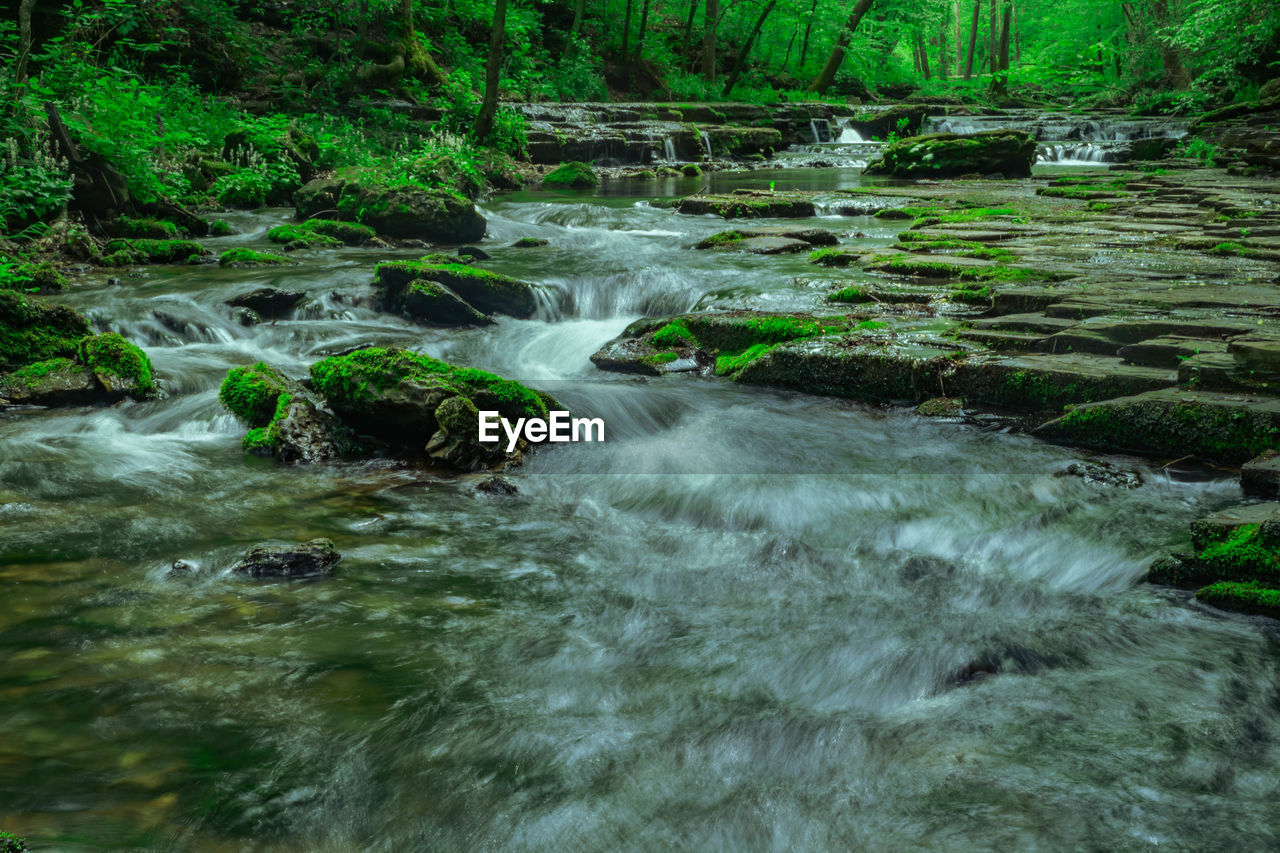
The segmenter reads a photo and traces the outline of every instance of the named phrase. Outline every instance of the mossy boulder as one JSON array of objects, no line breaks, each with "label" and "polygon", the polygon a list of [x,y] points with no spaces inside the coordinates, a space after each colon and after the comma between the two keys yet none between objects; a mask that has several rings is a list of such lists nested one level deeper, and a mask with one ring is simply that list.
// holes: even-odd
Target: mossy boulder
[{"label": "mossy boulder", "polygon": [[544,418],[556,401],[519,383],[478,369],[459,367],[407,350],[371,348],[322,360],[311,367],[312,386],[345,422],[408,453],[421,454],[452,468],[477,469],[520,461],[523,444],[510,454],[505,452],[505,442],[479,443],[477,425],[479,410],[494,410],[510,420],[533,417]]},{"label": "mossy boulder", "polygon": [[122,215],[112,230],[121,237],[160,239],[175,239],[185,236],[180,228],[174,223],[166,220],[144,217],[136,218]]},{"label": "mossy boulder", "polygon": [[589,188],[598,186],[600,182],[599,178],[588,163],[577,161],[572,161],[562,165],[545,176],[542,180],[542,186],[549,188]]},{"label": "mossy boulder", "polygon": [[1200,589],[1195,596],[1197,600],[1220,609],[1275,618],[1280,618],[1280,589],[1270,587],[1254,582],[1243,583],[1237,582],[1219,582]]},{"label": "mossy boulder", "polygon": [[917,104],[894,105],[885,110],[867,110],[846,121],[846,125],[867,139],[874,137],[883,139],[888,138],[891,133],[906,136],[918,133],[930,110],[929,106]]},{"label": "mossy boulder", "polygon": [[241,268],[286,265],[296,263],[286,257],[272,253],[257,251],[245,248],[239,248],[223,252],[219,259],[219,265],[224,267]]},{"label": "mossy boulder", "polygon": [[207,253],[206,249],[199,243],[187,240],[163,239],[117,239],[107,242],[103,263],[108,266],[119,266],[147,264],[198,263]]},{"label": "mossy boulder", "polygon": [[435,325],[454,327],[486,325],[494,322],[491,317],[479,311],[442,283],[425,279],[414,279],[404,288],[400,310],[408,317]]},{"label": "mossy boulder", "polygon": [[111,332],[84,338],[77,345],[77,359],[90,370],[108,395],[120,394],[141,398],[155,395],[158,391],[153,376],[153,368],[149,358],[141,349],[117,333]]},{"label": "mossy boulder", "polygon": [[0,375],[0,398],[16,405],[59,406],[92,404],[102,401],[103,393],[94,376],[93,372],[82,364],[70,358],[60,357],[27,365],[8,374]]},{"label": "mossy boulder", "polygon": [[410,285],[415,282],[435,282],[443,285],[475,309],[484,314],[498,313],[521,318],[532,316],[538,306],[533,285],[514,278],[461,264],[449,263],[428,263],[420,261],[396,261],[377,264],[375,276],[375,292],[384,310],[396,312],[404,311]]},{"label": "mossy boulder", "polygon": [[378,233],[400,238],[413,238],[449,243],[464,243],[482,239],[487,223],[471,201],[449,190],[408,185],[390,186],[374,183],[366,174],[353,175],[313,180],[302,187],[293,195],[297,218],[307,220],[319,214],[336,215],[339,220],[363,224]]},{"label": "mossy boulder", "polygon": [[879,158],[864,168],[864,174],[914,178],[925,177],[953,177],[972,174],[1001,174],[1007,177],[1029,177],[1036,158],[1036,142],[1030,135],[1023,131],[1001,129],[970,134],[934,134],[899,140],[887,146]]},{"label": "mossy boulder", "polygon": [[[14,264],[6,274],[0,277],[0,289],[10,289],[28,292],[38,291],[42,293],[62,292],[68,285],[68,281],[55,264],[47,261]],[[0,263],[4,263],[7,259],[0,254]]]},{"label": "mossy boulder", "polygon": [[274,227],[267,232],[267,237],[269,241],[284,245],[285,251],[291,251],[310,248],[332,248],[342,246],[342,241],[304,228],[298,225],[286,224]]},{"label": "mossy boulder", "polygon": [[1041,437],[1067,444],[1109,451],[1131,452],[1151,456],[1175,458],[1191,455],[1228,463],[1242,463],[1268,450],[1280,448],[1280,402],[1275,399],[1169,389],[1082,405],[1035,430]]},{"label": "mossy boulder", "polygon": [[816,215],[816,209],[811,199],[801,195],[750,191],[741,191],[730,194],[689,196],[678,201],[674,209],[679,213],[693,215],[717,215],[726,219],[741,218],[797,218],[812,217]]},{"label": "mossy boulder", "polygon": [[219,388],[219,400],[226,409],[251,427],[242,440],[242,447],[251,454],[274,457],[287,465],[332,461],[351,454],[355,445],[351,432],[331,414],[319,408],[315,401],[301,385],[265,363],[231,368]]},{"label": "mossy boulder", "polygon": [[37,299],[14,291],[0,290],[0,371],[7,371],[32,363],[58,357],[75,357],[77,343],[90,332],[86,318],[72,309],[62,306],[49,306]]}]

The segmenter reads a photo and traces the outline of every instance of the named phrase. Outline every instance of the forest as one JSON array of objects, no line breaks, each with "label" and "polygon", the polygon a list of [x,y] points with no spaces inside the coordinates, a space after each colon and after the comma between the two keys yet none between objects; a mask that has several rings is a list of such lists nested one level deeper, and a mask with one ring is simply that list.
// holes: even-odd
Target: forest
[{"label": "forest", "polygon": [[0,24],[0,853],[107,850],[991,851],[1280,850],[1280,2],[1247,0],[16,0]]}]

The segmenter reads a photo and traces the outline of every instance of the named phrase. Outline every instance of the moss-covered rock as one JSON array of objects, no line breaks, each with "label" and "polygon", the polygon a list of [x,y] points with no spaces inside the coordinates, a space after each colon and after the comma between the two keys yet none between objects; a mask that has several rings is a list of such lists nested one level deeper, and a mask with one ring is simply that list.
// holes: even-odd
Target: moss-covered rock
[{"label": "moss-covered rock", "polygon": [[1233,582],[1219,582],[1203,588],[1196,593],[1197,600],[1220,609],[1251,614],[1280,618],[1280,589],[1252,582],[1247,583]]},{"label": "moss-covered rock", "polygon": [[121,393],[137,398],[153,396],[158,391],[153,377],[153,368],[149,358],[142,350],[117,333],[112,332],[84,338],[77,344],[77,359],[90,370],[108,394]]},{"label": "moss-covered rock", "polygon": [[1008,177],[1029,177],[1036,158],[1036,142],[1027,132],[1003,129],[967,134],[934,134],[899,140],[887,146],[878,158],[864,169],[864,174],[902,177],[953,177],[971,174],[1002,174]]},{"label": "moss-covered rock", "polygon": [[353,452],[355,445],[352,433],[331,414],[320,409],[301,385],[265,363],[259,362],[253,365],[237,367],[230,370],[220,386],[219,400],[225,408],[251,426],[241,442],[245,450],[256,455],[272,456],[287,464],[319,463],[339,459]]},{"label": "moss-covered rock", "polygon": [[116,239],[108,242],[105,248],[104,263],[109,266],[120,266],[138,264],[154,264],[197,263],[207,253],[205,248],[197,242],[186,240],[164,239]]},{"label": "moss-covered rock", "polygon": [[75,357],[77,343],[90,332],[88,322],[80,313],[63,306],[49,306],[37,299],[14,291],[0,290],[0,371],[7,371],[32,363],[58,357]]},{"label": "moss-covered rock", "polygon": [[792,194],[746,191],[740,191],[732,194],[688,196],[676,202],[675,209],[678,213],[693,215],[717,215],[726,219],[739,218],[800,218],[816,216],[816,208],[809,198],[796,194]]},{"label": "moss-covered rock", "polygon": [[549,188],[589,188],[598,186],[600,182],[599,178],[589,164],[578,161],[572,161],[562,165],[545,176],[542,180],[543,186]]},{"label": "moss-covered rock", "polygon": [[451,327],[485,325],[493,323],[492,318],[476,309],[448,287],[440,282],[423,279],[415,279],[406,286],[403,292],[401,311],[411,318],[436,325]]},{"label": "moss-covered rock", "polygon": [[329,358],[311,366],[312,386],[344,421],[409,453],[421,453],[452,468],[473,469],[519,461],[523,444],[509,455],[503,443],[479,443],[477,426],[479,410],[492,410],[513,421],[528,417],[546,418],[549,407],[557,407],[556,401],[519,383],[476,369],[459,367],[406,350],[371,348]]},{"label": "moss-covered rock", "polygon": [[324,219],[309,219],[298,226],[307,231],[335,239],[349,246],[360,246],[375,237],[376,233],[372,227],[355,223]]},{"label": "moss-covered rock", "polygon": [[503,275],[465,265],[449,263],[439,264],[410,261],[396,261],[378,264],[375,275],[375,291],[384,310],[399,312],[405,310],[409,286],[414,282],[436,282],[443,285],[481,313],[499,313],[521,318],[531,316],[538,306],[532,284]]},{"label": "moss-covered rock", "polygon": [[[0,277],[0,289],[10,289],[28,292],[54,293],[63,291],[69,283],[55,264],[47,261],[15,264],[8,272]],[[0,264],[6,260],[0,255]]]},{"label": "moss-covered rock", "polygon": [[548,246],[550,241],[545,238],[521,237],[512,244],[512,248],[536,248]]},{"label": "moss-covered rock", "polygon": [[1233,395],[1175,390],[1161,390],[1080,406],[1063,416],[1040,427],[1035,433],[1045,438],[1077,446],[1173,458],[1191,455],[1229,463],[1244,462],[1270,449],[1280,448],[1280,401]]},{"label": "moss-covered rock", "polygon": [[471,201],[447,189],[412,186],[390,186],[374,183],[367,175],[353,173],[332,178],[316,179],[301,187],[293,196],[297,219],[306,220],[319,214],[332,215],[343,221],[360,223],[371,228],[377,233],[402,238],[414,238],[450,243],[464,243],[478,240],[484,236],[486,221]]},{"label": "moss-covered rock", "polygon": [[303,227],[299,225],[287,224],[274,227],[267,232],[267,238],[272,242],[284,245],[286,251],[308,248],[331,248],[343,245],[342,241]]},{"label": "moss-covered rock", "polygon": [[70,358],[60,357],[30,364],[9,374],[0,374],[0,398],[17,405],[54,406],[94,404],[103,400],[104,394],[92,371],[80,363]]},{"label": "moss-covered rock", "polygon": [[121,237],[162,239],[176,239],[184,235],[179,227],[172,222],[165,220],[145,217],[137,218],[126,216],[121,216],[117,224],[116,230]]},{"label": "moss-covered rock", "polygon": [[296,263],[285,256],[243,248],[238,248],[223,252],[219,259],[219,265],[225,267],[240,268],[285,265]]},{"label": "moss-covered rock", "polygon": [[248,309],[261,317],[274,318],[282,317],[306,297],[305,291],[287,290],[269,287],[265,287],[237,295],[224,303],[232,307]]}]

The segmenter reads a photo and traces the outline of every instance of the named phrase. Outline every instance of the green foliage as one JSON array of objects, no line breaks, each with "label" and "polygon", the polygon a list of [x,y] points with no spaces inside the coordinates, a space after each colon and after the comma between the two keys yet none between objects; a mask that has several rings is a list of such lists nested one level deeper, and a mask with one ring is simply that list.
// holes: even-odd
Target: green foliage
[{"label": "green foliage", "polygon": [[18,836],[8,832],[0,831],[0,853],[29,853],[29,849],[26,845],[24,840]]},{"label": "green foliage", "polygon": [[1200,160],[1209,168],[1215,167],[1217,159],[1221,157],[1221,151],[1215,142],[1198,137],[1189,136],[1184,138],[1182,142],[1176,150],[1176,155],[1184,157]]}]

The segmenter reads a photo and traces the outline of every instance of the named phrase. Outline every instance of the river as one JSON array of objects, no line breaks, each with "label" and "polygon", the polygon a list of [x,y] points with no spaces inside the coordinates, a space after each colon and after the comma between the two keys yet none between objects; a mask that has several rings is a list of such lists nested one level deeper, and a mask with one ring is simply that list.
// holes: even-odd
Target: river
[{"label": "river", "polygon": [[[275,269],[153,268],[111,284],[102,276],[57,298],[147,349],[168,398],[110,408],[0,414],[0,827],[29,837],[34,849],[349,850],[1263,850],[1280,838],[1280,637],[1261,620],[1223,617],[1140,581],[1148,562],[1202,513],[1239,499],[1236,481],[1146,468],[1141,489],[1107,488],[1056,474],[1083,454],[1003,431],[688,375],[645,379],[597,372],[587,357],[636,318],[701,308],[814,309],[826,289],[804,259],[693,251],[690,245],[725,225],[648,205],[648,196],[736,186],[835,187],[861,183],[855,171],[779,171],[642,185],[607,194],[514,193],[487,202],[489,267],[545,286],[538,316],[467,332],[425,329],[366,307],[375,260],[416,253],[347,249],[300,254],[302,265]],[[242,426],[217,406],[216,387],[229,367],[262,359],[296,376],[319,357],[363,344],[406,346],[529,382],[606,421],[607,443],[549,446],[508,476],[521,494],[503,498],[476,491],[474,478],[439,478],[381,463],[288,468],[241,453]],[[344,556],[333,577],[312,583],[253,583],[228,573],[251,545],[330,536]],[[264,284],[305,290],[309,297],[291,320],[241,327],[222,301]],[[264,232],[290,210],[233,214],[236,236],[205,241],[211,249],[267,245]],[[816,223],[885,246],[903,223],[834,216]],[[506,248],[520,236],[548,238],[545,248]],[[196,570],[172,577],[176,559]]]}]

